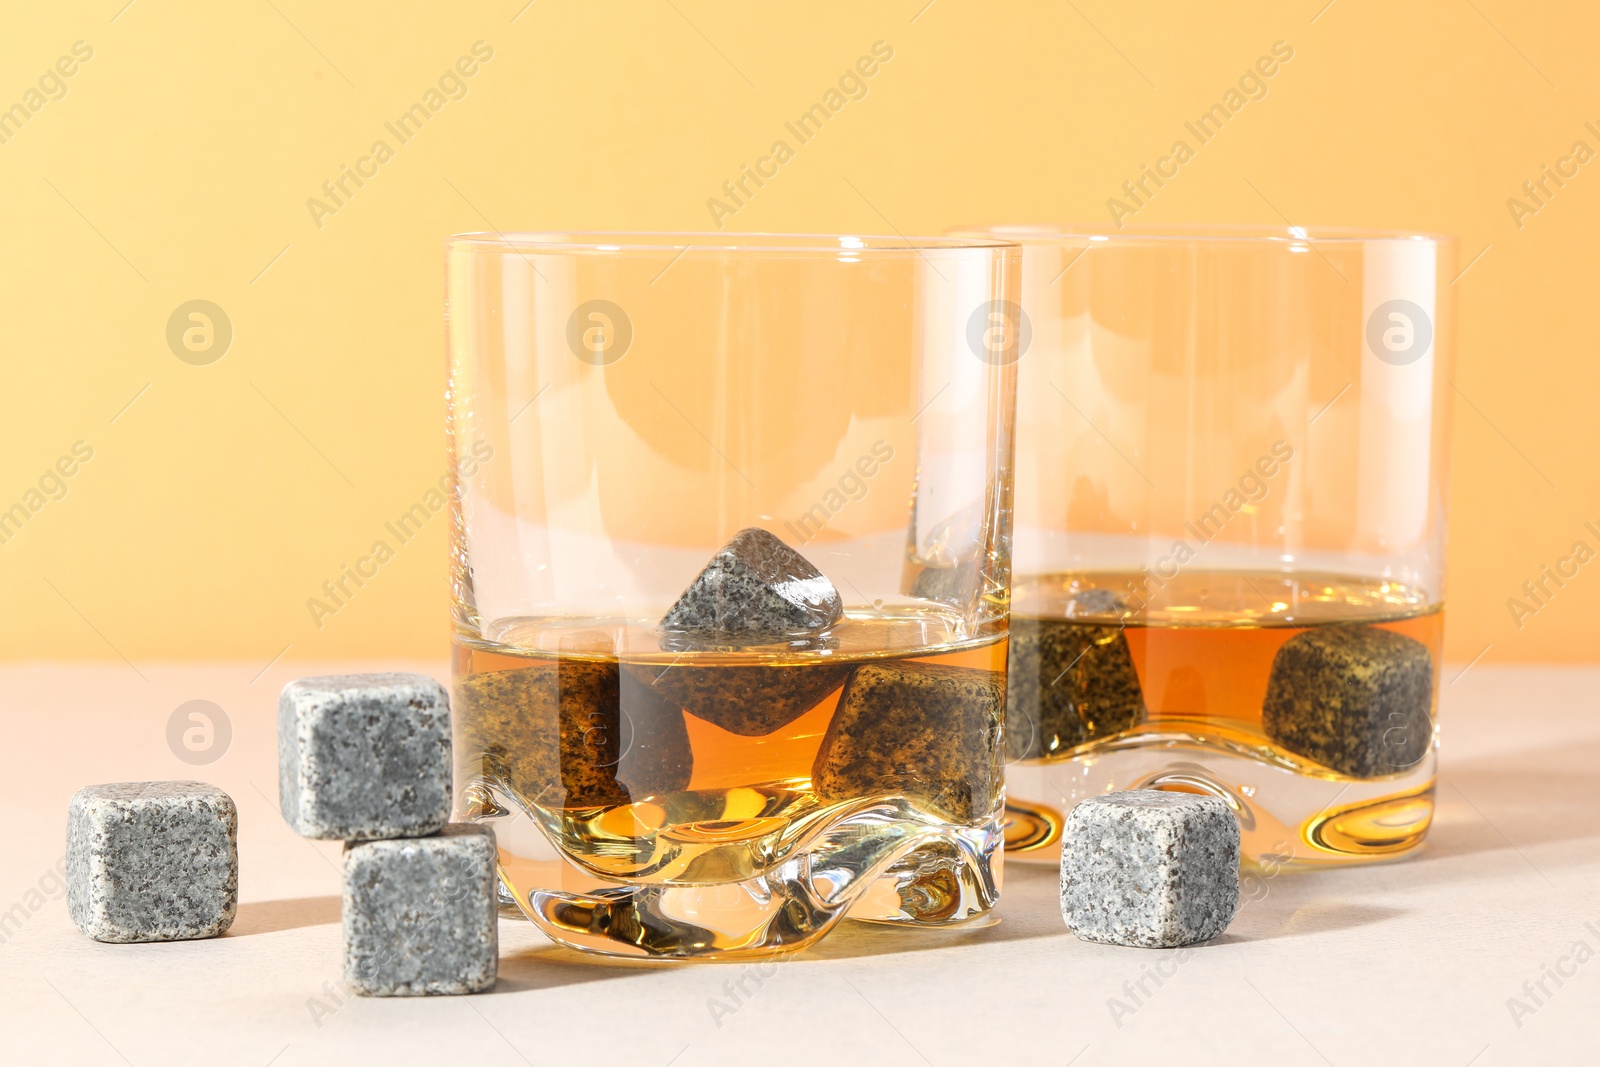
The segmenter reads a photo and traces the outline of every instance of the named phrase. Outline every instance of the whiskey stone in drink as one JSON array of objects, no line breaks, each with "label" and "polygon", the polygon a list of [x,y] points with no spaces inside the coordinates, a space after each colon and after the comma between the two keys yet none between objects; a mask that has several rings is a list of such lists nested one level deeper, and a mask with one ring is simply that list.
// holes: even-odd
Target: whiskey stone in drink
[{"label": "whiskey stone in drink", "polygon": [[957,606],[964,606],[975,600],[982,590],[980,569],[976,560],[948,567],[924,567],[917,574],[910,588],[910,595],[917,598],[933,600]]},{"label": "whiskey stone in drink", "polygon": [[795,720],[843,684],[851,669],[849,665],[823,662],[799,665],[721,664],[715,667],[699,667],[689,664],[625,666],[624,670],[640,684],[656,692],[662,699],[700,719],[740,736],[766,736]]},{"label": "whiskey stone in drink", "polygon": [[661,629],[668,634],[685,634],[728,643],[755,643],[823,632],[843,617],[843,604],[837,589],[813,564],[770,532],[759,528],[746,528],[717,553],[661,620]]},{"label": "whiskey stone in drink", "polygon": [[305,838],[363,840],[425,835],[439,831],[450,818],[452,773],[450,708],[446,690],[432,679],[414,674],[386,673],[305,678],[288,684],[280,695],[278,720],[281,812],[288,823]]},{"label": "whiskey stone in drink", "polygon": [[1369,778],[1402,772],[1422,759],[1432,741],[1433,662],[1426,646],[1405,635],[1367,625],[1327,626],[1295,636],[1281,646],[1272,666],[1262,717],[1265,735],[1284,749],[1352,778]]},{"label": "whiskey stone in drink", "polygon": [[495,840],[489,828],[474,824],[448,824],[438,836],[348,843],[344,852],[342,913],[345,980],[357,994],[365,996],[405,996],[476,993],[494,986],[498,960]]},{"label": "whiskey stone in drink", "polygon": [[[1026,617],[1013,614],[1010,620],[1006,754],[1010,760],[1050,757],[1084,743],[1117,734],[1142,720],[1146,713],[1139,680],[1122,626],[1061,619]],[[1097,615],[1122,615],[1127,605],[1109,590],[1089,589],[1075,594],[1068,610]]]},{"label": "whiskey stone in drink", "polygon": [[501,782],[526,801],[550,808],[611,807],[688,787],[694,761],[683,715],[631,673],[620,671],[616,659],[563,657],[553,663],[466,676],[457,681],[457,708],[467,764],[477,763],[485,775]]},{"label": "whiskey stone in drink", "polygon": [[1075,806],[1064,824],[1061,863],[1061,909],[1067,925],[1082,940],[1135,947],[1178,947],[1208,940],[1223,932],[1238,909],[1240,834],[1237,822],[1225,803],[1219,798],[1153,790],[1136,790],[1089,798]]},{"label": "whiskey stone in drink", "polygon": [[998,740],[1005,703],[1005,679],[994,672],[911,662],[884,662],[859,665],[847,682],[813,767],[813,783],[818,799],[824,803],[883,795],[901,796],[925,804],[947,818],[962,822],[988,818],[987,806],[998,793],[1001,774]]},{"label": "whiskey stone in drink", "polygon": [[985,503],[977,502],[967,506],[928,529],[922,540],[915,562],[920,566],[908,591],[912,597],[934,600],[960,607],[966,607],[982,593],[984,576],[980,565],[984,558],[983,543],[989,513]]},{"label": "whiskey stone in drink", "polygon": [[81,789],[70,800],[67,849],[67,901],[71,919],[84,934],[98,941],[120,943],[183,940],[218,936],[230,927],[236,915],[238,878],[236,805],[226,793],[200,781],[99,784]]}]

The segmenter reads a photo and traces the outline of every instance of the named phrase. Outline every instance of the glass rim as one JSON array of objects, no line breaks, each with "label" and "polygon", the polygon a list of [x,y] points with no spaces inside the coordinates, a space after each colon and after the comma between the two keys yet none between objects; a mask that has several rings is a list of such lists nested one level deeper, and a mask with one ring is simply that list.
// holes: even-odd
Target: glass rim
[{"label": "glass rim", "polygon": [[1249,245],[1336,244],[1411,240],[1451,246],[1458,244],[1456,235],[1418,230],[1261,224],[1201,223],[1145,224],[1065,224],[1038,223],[961,227],[949,231],[956,235],[986,236],[1024,243],[1085,241],[1134,245],[1205,245],[1233,243]]},{"label": "glass rim", "polygon": [[867,234],[799,233],[723,233],[708,231],[480,231],[455,234],[445,240],[447,250],[503,254],[561,254],[708,253],[754,255],[870,256],[874,258],[1019,249],[1018,241],[982,235],[915,236]]}]

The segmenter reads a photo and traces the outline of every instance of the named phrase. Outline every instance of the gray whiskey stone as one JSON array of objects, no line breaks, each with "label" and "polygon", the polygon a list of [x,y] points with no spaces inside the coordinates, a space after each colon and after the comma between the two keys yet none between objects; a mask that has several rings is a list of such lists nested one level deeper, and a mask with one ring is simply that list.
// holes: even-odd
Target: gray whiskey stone
[{"label": "gray whiskey stone", "polygon": [[[927,528],[918,539],[915,525],[909,540],[920,545],[915,554],[918,561],[928,566],[939,568],[958,566],[962,561],[971,561],[982,555],[987,529],[994,520],[988,501],[979,499],[971,502]],[[920,522],[920,515],[913,515],[914,522]]]},{"label": "gray whiskey stone", "polygon": [[230,796],[215,787],[199,781],[104,784],[86,787],[72,797],[69,807],[67,854],[68,909],[73,921],[84,934],[98,941],[125,943],[216,937],[226,931],[235,919],[238,881],[237,810]]},{"label": "gray whiskey stone", "polygon": [[[1064,753],[1076,746],[1124,731],[1146,717],[1140,682],[1122,626],[1106,623],[1012,615],[1010,622],[1006,754],[1010,760],[1045,758]],[[1068,606],[1070,611],[1101,617],[1123,615],[1126,604],[1109,590],[1089,589],[1076,594]]]},{"label": "gray whiskey stone", "polygon": [[448,824],[438,836],[348,843],[344,852],[342,913],[345,980],[355,993],[365,996],[404,996],[477,993],[494,986],[498,961],[495,839],[487,826]]},{"label": "gray whiskey stone", "polygon": [[620,671],[616,659],[563,657],[556,661],[510,670],[472,674],[456,680],[456,709],[464,772],[500,782],[529,803],[549,808],[613,807],[687,787],[692,774],[693,757],[683,712],[665,701],[633,673]]},{"label": "gray whiskey stone", "polygon": [[1240,835],[1237,822],[1225,803],[1219,798],[1154,790],[1133,790],[1086,799],[1075,806],[1064,824],[1061,863],[1061,911],[1068,927],[1082,940],[1138,947],[1177,947],[1209,940],[1225,930],[1238,908]]},{"label": "gray whiskey stone", "polygon": [[764,736],[779,730],[815,707],[825,697],[841,687],[850,671],[849,665],[818,663],[802,665],[720,664],[708,667],[676,662],[666,666],[652,664],[626,666],[623,671],[665,701],[723,729],[742,736]]},{"label": "gray whiskey stone", "polygon": [[967,606],[983,592],[983,582],[978,561],[974,560],[951,567],[924,567],[917,574],[910,587],[909,596],[933,600],[957,606]]},{"label": "gray whiskey stone", "polygon": [[1281,646],[1274,659],[1263,709],[1263,728],[1268,738],[1287,750],[1354,778],[1371,778],[1400,772],[1420,762],[1432,741],[1433,662],[1426,646],[1405,635],[1366,625],[1324,627],[1296,635]]},{"label": "gray whiskey stone", "polygon": [[364,840],[433,834],[447,823],[451,807],[451,727],[448,697],[441,685],[424,676],[396,673],[305,678],[288,684],[280,695],[278,723],[281,809],[287,822],[304,837],[322,839]]},{"label": "gray whiskey stone", "polygon": [[[908,591],[910,596],[939,601],[960,607],[967,607],[983,593],[985,584],[983,543],[989,512],[984,503],[978,502],[967,506],[928,529],[924,535],[914,563],[920,567]],[[911,539],[917,539],[914,528]]]},{"label": "gray whiskey stone", "polygon": [[1005,679],[996,672],[911,662],[884,662],[859,665],[847,682],[813,765],[813,783],[818,799],[825,803],[890,794],[921,801],[949,818],[960,821],[988,818],[1000,794],[1000,739],[1005,701]]},{"label": "gray whiskey stone", "polygon": [[758,527],[741,530],[712,560],[660,621],[665,632],[749,642],[820,633],[839,621],[844,611],[838,590],[815,566],[776,536]]}]

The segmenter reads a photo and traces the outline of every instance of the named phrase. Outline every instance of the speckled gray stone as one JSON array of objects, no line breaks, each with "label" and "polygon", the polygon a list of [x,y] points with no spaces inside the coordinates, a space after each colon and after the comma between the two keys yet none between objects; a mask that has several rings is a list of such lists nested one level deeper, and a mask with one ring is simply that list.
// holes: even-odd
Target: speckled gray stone
[{"label": "speckled gray stone", "polygon": [[991,518],[987,501],[974,501],[926,529],[918,542],[916,526],[919,518],[914,512],[911,541],[921,544],[911,562],[917,569],[910,585],[903,590],[914,597],[935,600],[966,609],[984,593],[989,577],[983,572],[991,562],[985,550],[986,528]]},{"label": "speckled gray stone", "polygon": [[1263,708],[1263,729],[1269,738],[1287,750],[1354,778],[1370,778],[1399,773],[1419,763],[1432,743],[1433,663],[1427,645],[1399,633],[1367,625],[1327,626],[1296,635],[1281,646],[1275,656]]},{"label": "speckled gray stone", "polygon": [[286,685],[279,699],[280,805],[285,819],[300,835],[318,839],[367,840],[432,834],[450,819],[452,771],[451,727],[447,692],[434,680],[418,675],[393,673],[305,678]]},{"label": "speckled gray stone", "polygon": [[345,981],[356,994],[367,996],[408,996],[476,993],[494,986],[498,960],[495,838],[485,825],[449,823],[437,837],[347,843],[343,866],[343,925]]},{"label": "speckled gray stone", "polygon": [[919,570],[909,589],[909,596],[938,601],[956,606],[965,606],[976,600],[984,590],[979,560],[971,560],[951,567],[924,567]]},{"label": "speckled gray stone", "polygon": [[1223,932],[1236,914],[1239,891],[1240,830],[1224,801],[1214,797],[1154,790],[1134,790],[1085,799],[1074,808],[1064,824],[1061,863],[1061,908],[1067,926],[1082,940],[1137,947],[1178,947],[1208,940]]},{"label": "speckled gray stone", "polygon": [[596,808],[623,805],[687,788],[693,773],[693,754],[683,712],[654,693],[645,682],[621,670],[615,659],[562,658],[528,667],[458,677],[454,712],[464,782],[480,777],[504,786],[523,801],[543,808]]},{"label": "speckled gray stone", "polygon": [[1112,591],[1095,588],[1076,591],[1067,602],[1067,618],[1039,618],[1013,612],[1010,621],[1006,739],[1007,759],[1064,758],[1075,746],[1113,736],[1142,720],[1147,715],[1139,678],[1122,625],[1110,621],[1127,616],[1127,604]]},{"label": "speckled gray stone", "polygon": [[758,527],[741,530],[711,561],[662,619],[660,628],[667,633],[742,640],[773,640],[819,633],[836,623],[843,616],[843,604],[837,589],[815,566],[776,536]]},{"label": "speckled gray stone", "polygon": [[812,767],[813,788],[818,801],[829,803],[896,794],[924,803],[947,818],[966,823],[988,819],[1000,804],[1003,776],[1000,743],[1005,703],[1005,677],[996,671],[904,661],[875,661],[857,667],[846,684]]},{"label": "speckled gray stone", "polygon": [[69,807],[67,854],[67,900],[71,919],[84,934],[98,941],[123,943],[194,939],[218,936],[230,927],[236,914],[238,878],[237,811],[233,800],[220,789],[199,781],[109,783],[86,787],[72,797]]},{"label": "speckled gray stone", "polygon": [[808,663],[803,666],[717,662],[715,666],[683,661],[669,664],[624,665],[623,672],[644,689],[692,715],[738,735],[752,737],[770,735],[815,708],[822,699],[842,686],[851,671],[850,664]]}]

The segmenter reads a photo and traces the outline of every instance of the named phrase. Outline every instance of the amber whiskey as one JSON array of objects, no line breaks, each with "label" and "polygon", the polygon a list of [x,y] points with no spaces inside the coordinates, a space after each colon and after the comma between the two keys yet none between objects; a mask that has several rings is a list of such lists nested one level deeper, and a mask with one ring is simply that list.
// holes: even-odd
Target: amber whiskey
[{"label": "amber whiskey", "polygon": [[1037,576],[1017,582],[1014,593],[1007,734],[1008,846],[1018,858],[1053,858],[1062,812],[1081,797],[1114,789],[1155,787],[1209,793],[1226,800],[1240,819],[1246,855],[1314,864],[1392,856],[1417,846],[1428,829],[1433,810],[1435,709],[1443,628],[1443,608],[1420,590],[1395,582],[1338,575],[1229,572],[1182,573],[1157,585],[1146,575],[1101,572]]},{"label": "amber whiskey", "polygon": [[600,943],[615,951],[619,923],[654,954],[671,951],[670,939],[723,948],[801,946],[841,907],[857,918],[940,924],[987,912],[995,896],[989,861],[1000,857],[1003,767],[999,747],[1004,707],[1005,635],[958,642],[926,616],[854,613],[818,642],[757,648],[661,650],[658,634],[613,623],[579,628],[547,620],[510,620],[492,641],[458,639],[454,656],[458,813],[495,824],[504,884],[518,906],[572,944]]}]

